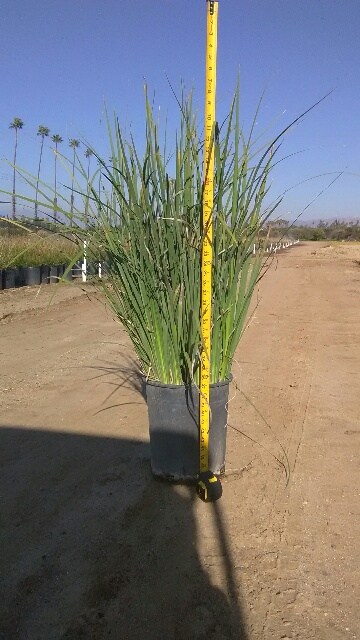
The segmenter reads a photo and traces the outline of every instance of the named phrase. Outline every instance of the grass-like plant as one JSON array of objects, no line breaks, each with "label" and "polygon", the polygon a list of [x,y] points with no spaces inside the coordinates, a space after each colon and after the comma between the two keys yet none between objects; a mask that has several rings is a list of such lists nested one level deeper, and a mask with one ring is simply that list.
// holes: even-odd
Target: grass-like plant
[{"label": "grass-like plant", "polygon": [[24,234],[10,235],[5,233],[0,235],[0,269],[19,266],[39,266],[44,264],[51,265],[70,263],[75,260],[79,253],[79,246],[65,237],[60,237],[56,234],[44,234],[28,232]]},{"label": "grass-like plant", "polygon": [[[202,345],[200,326],[200,261],[203,236],[201,221],[204,177],[202,136],[197,127],[196,119],[190,98],[182,102],[180,112],[180,129],[174,145],[174,155],[170,156],[161,147],[159,131],[148,100],[146,104],[146,147],[141,159],[133,139],[126,141],[117,120],[110,132],[112,164],[102,163],[102,171],[111,187],[111,198],[103,202],[93,189],[93,201],[96,206],[94,233],[109,265],[109,278],[103,282],[105,294],[114,312],[126,327],[146,377],[172,384],[198,383],[200,356]],[[252,130],[246,140],[240,127],[238,93],[236,93],[224,130],[214,132],[215,169],[215,196],[212,220],[213,232],[213,260],[211,382],[229,379],[234,353],[244,329],[250,301],[261,272],[263,255],[253,255],[252,249],[265,219],[272,211],[262,210],[274,149],[270,146],[259,155],[253,147]]]},{"label": "grass-like plant", "polygon": [[[88,256],[92,246],[107,264],[108,272],[101,284],[108,303],[128,332],[139,360],[141,370],[146,378],[172,384],[198,384],[202,341],[200,325],[200,270],[203,236],[201,220],[204,179],[203,158],[203,133],[199,131],[191,97],[182,99],[179,110],[180,126],[170,151],[155,119],[150,102],[146,96],[146,130],[144,150],[141,154],[132,136],[127,139],[116,117],[108,127],[112,162],[103,160],[93,151],[101,169],[104,188],[100,192],[93,181],[81,190],[87,208],[85,229],[84,209],[71,209],[71,198],[58,202],[59,213],[78,225],[78,233],[88,240]],[[215,126],[213,141],[215,156],[215,193],[212,219],[213,233],[213,257],[211,383],[229,379],[234,354],[244,329],[251,299],[263,265],[263,253],[253,255],[252,248],[264,223],[278,203],[264,209],[264,200],[268,192],[268,181],[281,134],[270,144],[258,149],[254,137],[255,117],[248,136],[244,134],[239,122],[239,91],[235,92],[228,117],[222,127]],[[41,206],[52,206],[54,195],[43,183],[39,188],[42,198]],[[87,179],[87,173],[78,157],[78,184]],[[22,172],[23,177],[32,183],[30,176]]]}]

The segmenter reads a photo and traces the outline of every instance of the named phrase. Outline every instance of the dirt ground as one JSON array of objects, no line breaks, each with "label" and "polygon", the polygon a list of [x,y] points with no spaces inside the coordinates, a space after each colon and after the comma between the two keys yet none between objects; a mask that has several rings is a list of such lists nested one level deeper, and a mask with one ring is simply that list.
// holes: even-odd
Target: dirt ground
[{"label": "dirt ground", "polygon": [[0,635],[1,640],[126,640],[130,639],[206,640],[333,640],[360,639],[359,601],[360,551],[360,246],[313,244],[295,246],[280,254],[261,284],[256,311],[237,352],[230,402],[227,467],[222,500],[206,505],[197,499],[192,488],[155,482],[150,474],[147,414],[131,346],[121,326],[113,320],[89,286],[58,287],[49,307],[50,287],[0,292],[1,560]]}]

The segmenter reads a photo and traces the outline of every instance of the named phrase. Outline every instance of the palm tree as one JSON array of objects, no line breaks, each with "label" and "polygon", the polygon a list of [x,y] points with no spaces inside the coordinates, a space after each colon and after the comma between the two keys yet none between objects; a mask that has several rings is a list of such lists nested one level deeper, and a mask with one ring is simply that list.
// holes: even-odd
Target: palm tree
[{"label": "palm tree", "polygon": [[12,216],[14,220],[16,217],[16,198],[15,194],[16,192],[15,188],[16,168],[17,144],[18,146],[18,131],[23,128],[24,124],[21,118],[15,116],[13,120],[8,127],[15,130],[15,140],[14,157],[13,166],[14,164],[13,173],[13,182],[12,205]]},{"label": "palm tree", "polygon": [[86,157],[88,161],[87,170],[87,194],[85,206],[85,216],[86,226],[88,222],[88,208],[89,204],[90,182],[90,159],[93,154],[93,152],[91,148],[87,147],[85,151],[85,157]]},{"label": "palm tree", "polygon": [[58,144],[62,143],[63,141],[62,137],[58,134],[54,134],[51,139],[55,144],[55,170],[54,191],[54,217],[55,223],[57,220],[57,162],[58,148]]},{"label": "palm tree", "polygon": [[90,165],[90,159],[93,154],[93,152],[91,148],[87,147],[85,151],[85,156],[88,160],[87,175],[87,180],[89,183]]},{"label": "palm tree", "polygon": [[39,218],[38,217],[38,190],[39,184],[40,172],[42,157],[44,141],[44,138],[49,136],[50,130],[49,128],[43,125],[39,125],[37,135],[41,137],[41,141],[39,161],[38,168],[36,188],[35,214],[35,219]]},{"label": "palm tree", "polygon": [[69,139],[69,145],[73,150],[72,174],[71,196],[71,200],[70,209],[71,218],[70,220],[72,225],[73,212],[74,206],[74,184],[75,168],[76,154],[76,150],[80,145],[80,141],[76,139]]}]

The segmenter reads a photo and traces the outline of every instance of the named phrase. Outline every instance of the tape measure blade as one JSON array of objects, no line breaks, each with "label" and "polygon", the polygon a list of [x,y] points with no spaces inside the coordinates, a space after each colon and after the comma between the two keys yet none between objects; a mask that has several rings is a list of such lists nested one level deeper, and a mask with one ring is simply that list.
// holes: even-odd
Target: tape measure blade
[{"label": "tape measure blade", "polygon": [[210,368],[211,346],[211,306],[212,284],[212,221],[214,190],[214,137],[215,115],[217,43],[217,24],[218,2],[207,2],[207,37],[206,42],[205,125],[204,166],[204,185],[202,223],[203,240],[201,262],[201,322],[202,348],[200,374],[200,411],[199,415],[200,439],[200,472],[208,470],[208,457],[210,414]]}]

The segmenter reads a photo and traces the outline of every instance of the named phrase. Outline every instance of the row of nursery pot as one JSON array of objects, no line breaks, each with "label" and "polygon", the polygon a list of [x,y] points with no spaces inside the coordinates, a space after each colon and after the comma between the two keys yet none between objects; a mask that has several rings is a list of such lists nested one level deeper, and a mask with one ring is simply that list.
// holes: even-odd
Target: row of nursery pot
[{"label": "row of nursery pot", "polygon": [[[69,270],[67,264],[59,265],[48,265],[17,267],[10,267],[6,269],[0,269],[0,290],[7,289],[16,288],[24,286],[33,286],[43,284],[51,284],[58,283],[60,280],[71,281],[82,277],[82,267],[81,263],[75,263],[73,267]],[[107,273],[107,264],[104,262],[99,270],[99,265],[89,264],[86,269],[87,275],[96,276]]]},{"label": "row of nursery pot", "polygon": [[67,265],[63,264],[61,265],[47,265],[20,267],[8,267],[10,268],[0,270],[0,289],[9,289],[17,287],[39,285],[41,284],[56,283],[61,279],[71,281],[75,275],[81,275],[81,270],[77,269],[71,270],[66,273]]}]

